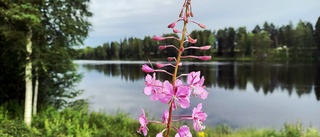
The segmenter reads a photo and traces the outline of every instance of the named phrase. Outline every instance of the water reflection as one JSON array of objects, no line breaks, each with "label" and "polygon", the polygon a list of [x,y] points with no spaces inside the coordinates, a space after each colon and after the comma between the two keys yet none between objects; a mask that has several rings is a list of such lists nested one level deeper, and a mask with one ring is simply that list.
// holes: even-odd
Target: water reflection
[{"label": "water reflection", "polygon": [[[320,79],[319,69],[319,64],[276,64],[256,62],[184,62],[184,66],[179,73],[185,73],[195,70],[201,70],[205,75],[206,79],[205,83],[208,88],[209,95],[207,99],[203,100],[196,98],[192,98],[191,107],[187,109],[178,109],[174,114],[189,114],[196,105],[201,102],[205,104],[203,108],[208,115],[205,125],[212,126],[219,124],[227,124],[234,128],[257,127],[268,127],[280,129],[284,123],[291,123],[302,122],[306,127],[311,125],[320,129],[320,122],[318,118],[320,113],[319,90]],[[151,118],[161,116],[162,112],[167,106],[156,101],[152,101],[143,93],[145,73],[141,72],[141,65],[148,62],[126,61],[75,61],[79,66],[77,70],[85,75],[77,88],[86,90],[81,97],[85,98],[89,98],[90,108],[97,111],[102,109],[104,112],[111,113],[119,110],[126,113],[129,113],[132,118],[137,118],[141,113],[140,109],[144,108]],[[158,75],[161,80],[171,78],[164,74]]]},{"label": "water reflection", "polygon": [[[205,75],[205,85],[208,87],[217,87],[226,89],[226,91],[231,91],[235,90],[244,91],[247,89],[247,85],[251,84],[256,92],[262,92],[266,95],[271,94],[278,89],[277,91],[287,92],[290,96],[294,93],[300,97],[305,94],[307,95],[313,93],[315,94],[316,100],[320,100],[320,63],[310,64],[278,64],[255,62],[233,62],[221,63],[217,62],[203,63],[186,62],[179,72],[182,73],[186,73],[192,71],[200,70],[203,75]],[[89,64],[78,62],[79,65],[89,71],[96,71],[106,76],[111,77],[120,76],[122,80],[131,81],[143,80],[145,75],[141,70],[141,65],[143,62],[134,63],[108,62],[100,64]],[[168,75],[162,74],[164,75],[158,75],[162,80],[167,79],[171,79]],[[173,71],[168,68],[168,72]]]}]

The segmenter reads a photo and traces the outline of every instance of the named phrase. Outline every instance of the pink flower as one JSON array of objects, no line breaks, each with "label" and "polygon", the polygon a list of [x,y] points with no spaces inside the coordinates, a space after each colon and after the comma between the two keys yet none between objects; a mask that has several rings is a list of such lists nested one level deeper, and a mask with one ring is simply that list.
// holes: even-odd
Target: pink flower
[{"label": "pink flower", "polygon": [[204,82],[204,77],[203,75],[200,80],[200,76],[200,71],[194,72],[194,71],[189,73],[187,78],[187,82],[193,91],[193,94],[196,96],[198,96],[203,99],[206,99],[208,95],[208,93],[205,89],[205,86],[203,86]]},{"label": "pink flower", "polygon": [[163,137],[163,131],[159,133],[155,136],[158,137]]},{"label": "pink flower", "polygon": [[187,82],[189,85],[193,85],[200,81],[200,71],[195,72],[193,71],[189,73],[187,78]]},{"label": "pink flower", "polygon": [[178,129],[178,133],[174,136],[177,137],[192,137],[192,135],[188,126],[184,125],[185,126],[181,126],[179,130]]},{"label": "pink flower", "polygon": [[[160,100],[160,101],[164,103],[168,103],[170,100],[173,101],[174,105],[174,107],[172,108],[176,109],[175,103],[177,102],[180,107],[183,108],[188,108],[190,105],[190,94],[189,89],[191,89],[187,86],[183,86],[181,81],[177,79],[176,82],[174,89],[172,85],[172,84],[166,80],[165,82],[164,80],[163,86],[165,93],[167,93],[165,97]],[[175,91],[176,89],[176,93]]]},{"label": "pink flower", "polygon": [[163,130],[159,133],[155,136],[157,137],[163,137],[163,132],[167,130],[165,129]]},{"label": "pink flower", "polygon": [[150,73],[155,71],[147,65],[145,64],[143,65],[142,66],[142,70],[147,73]]},{"label": "pink flower", "polygon": [[206,61],[211,59],[211,56],[201,56],[197,57],[201,60],[202,60]]},{"label": "pink flower", "polygon": [[158,41],[166,40],[165,39],[165,38],[160,36],[155,36],[151,39]]},{"label": "pink flower", "polygon": [[170,82],[166,80],[166,81],[163,82],[163,91],[165,94],[166,95],[162,98],[158,100],[163,103],[167,103],[172,99],[174,95],[173,88],[172,84]]},{"label": "pink flower", "polygon": [[199,103],[197,107],[193,109],[192,117],[193,119],[193,125],[195,130],[198,131],[205,129],[205,126],[202,125],[203,121],[205,121],[207,116],[208,115],[201,110],[202,108],[202,103]]},{"label": "pink flower", "polygon": [[155,74],[154,72],[153,77],[152,76],[148,74],[145,79],[146,87],[144,89],[144,93],[147,95],[151,95],[150,98],[150,99],[154,101],[155,100],[159,100],[159,98],[163,98],[164,94],[163,93],[162,86],[162,82],[160,80],[156,80],[155,78]]},{"label": "pink flower", "polygon": [[145,79],[146,87],[144,88],[144,92],[146,95],[150,95],[154,90],[160,90],[162,86],[162,83],[158,80],[155,79],[155,73],[153,73],[153,77],[150,75],[148,73]]},{"label": "pink flower", "polygon": [[140,135],[142,130],[143,133],[145,137],[147,134],[148,129],[147,126],[148,122],[144,111],[142,108],[142,113],[139,117],[139,121],[141,125],[140,127],[137,131]]},{"label": "pink flower", "polygon": [[168,122],[169,114],[168,110],[165,110],[163,114],[162,115],[162,123],[163,123],[167,124]]},{"label": "pink flower", "polygon": [[195,96],[198,96],[202,99],[206,99],[208,95],[208,93],[205,89],[205,86],[203,86],[205,78],[204,80],[204,76],[202,76],[199,82],[194,86],[193,93]]},{"label": "pink flower", "polygon": [[[150,95],[153,89],[153,86],[155,79],[151,77],[153,76],[150,75],[148,73],[145,79],[146,87],[144,88],[144,92],[146,95]],[[155,76],[155,73],[154,74]]]}]

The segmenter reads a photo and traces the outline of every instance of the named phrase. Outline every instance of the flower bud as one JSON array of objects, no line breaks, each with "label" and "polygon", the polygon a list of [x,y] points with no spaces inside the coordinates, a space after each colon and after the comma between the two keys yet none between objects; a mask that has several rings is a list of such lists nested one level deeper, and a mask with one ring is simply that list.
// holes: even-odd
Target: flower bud
[{"label": "flower bud", "polygon": [[187,5],[190,5],[191,4],[191,0],[187,0]]},{"label": "flower bud", "polygon": [[202,28],[205,29],[207,27],[203,24],[199,24],[201,23],[197,24]]},{"label": "flower bud", "polygon": [[161,68],[165,66],[165,65],[160,63],[156,63],[157,68]]},{"label": "flower bud", "polygon": [[190,15],[192,17],[194,17],[193,12],[191,10]]},{"label": "flower bud", "polygon": [[167,26],[169,28],[174,28],[175,27],[177,22],[176,21],[172,23]]},{"label": "flower bud", "polygon": [[189,35],[188,38],[189,42],[193,44],[197,42],[197,39],[192,39]]},{"label": "flower bud", "polygon": [[198,59],[206,61],[211,59],[211,56],[199,56]]},{"label": "flower bud", "polygon": [[155,36],[151,39],[158,41],[166,40],[165,39],[165,38],[160,36]]},{"label": "flower bud", "polygon": [[199,23],[195,21],[190,21],[196,24],[203,29],[205,29],[207,27],[203,24]]},{"label": "flower bud", "polygon": [[182,9],[179,15],[180,19],[183,15],[183,11]]},{"label": "flower bud", "polygon": [[179,51],[182,52],[184,51],[184,47],[182,47],[184,46],[180,47]]},{"label": "flower bud", "polygon": [[188,17],[186,16],[184,16],[183,19],[185,22],[188,22]]},{"label": "flower bud", "polygon": [[145,64],[143,65],[142,66],[142,71],[148,73],[154,72],[154,70],[147,65]]},{"label": "flower bud", "polygon": [[187,12],[186,15],[188,17],[190,17],[190,12]]},{"label": "flower bud", "polygon": [[174,60],[174,58],[172,57],[168,57],[167,60],[170,61]]},{"label": "flower bud", "polygon": [[212,46],[209,45],[205,46],[199,47],[200,50],[207,50],[211,48],[211,47]]},{"label": "flower bud", "polygon": [[177,29],[173,29],[174,34],[175,33],[179,33],[180,31]]},{"label": "flower bud", "polygon": [[162,50],[168,47],[164,45],[165,46],[159,46],[158,49],[160,50]]}]

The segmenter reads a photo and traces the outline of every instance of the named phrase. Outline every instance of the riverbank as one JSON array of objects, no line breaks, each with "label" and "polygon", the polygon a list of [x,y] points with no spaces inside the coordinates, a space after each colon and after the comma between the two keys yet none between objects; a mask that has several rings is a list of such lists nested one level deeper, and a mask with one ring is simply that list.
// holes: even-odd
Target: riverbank
[{"label": "riverbank", "polygon": [[[30,128],[26,127],[22,120],[18,118],[10,119],[7,112],[0,106],[0,137],[64,137],[68,136],[83,137],[139,137],[143,136],[136,132],[139,127],[139,123],[138,120],[130,118],[127,114],[119,113],[115,115],[110,115],[98,112],[91,112],[89,113],[87,108],[67,108],[61,111],[58,111],[52,108],[48,108],[37,114],[37,116],[33,118],[33,122]],[[192,130],[193,137],[272,137],[320,137],[319,131],[315,128],[307,127],[302,127],[301,124],[284,124],[284,126],[281,130],[267,129],[257,129],[253,128],[247,129],[239,129],[235,130],[226,125],[221,125],[214,127],[208,127],[203,131],[197,133]],[[148,127],[149,131],[147,136],[153,137],[165,127],[162,125],[149,124]],[[170,135],[174,137],[174,134]]]}]

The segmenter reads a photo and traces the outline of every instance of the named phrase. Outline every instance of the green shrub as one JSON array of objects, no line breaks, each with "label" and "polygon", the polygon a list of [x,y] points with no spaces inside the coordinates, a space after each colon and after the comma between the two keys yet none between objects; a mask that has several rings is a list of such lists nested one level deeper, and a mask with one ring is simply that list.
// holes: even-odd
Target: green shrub
[{"label": "green shrub", "polygon": [[284,133],[286,137],[301,137],[302,135],[302,126],[299,122],[298,124],[285,124],[284,126],[285,128]]},{"label": "green shrub", "polygon": [[36,132],[30,128],[27,127],[22,121],[14,120],[4,120],[0,122],[0,136],[3,137],[26,137],[37,136]]},{"label": "green shrub", "polygon": [[311,128],[309,127],[306,132],[305,135],[305,137],[320,137],[320,135],[317,129],[315,128]]}]

